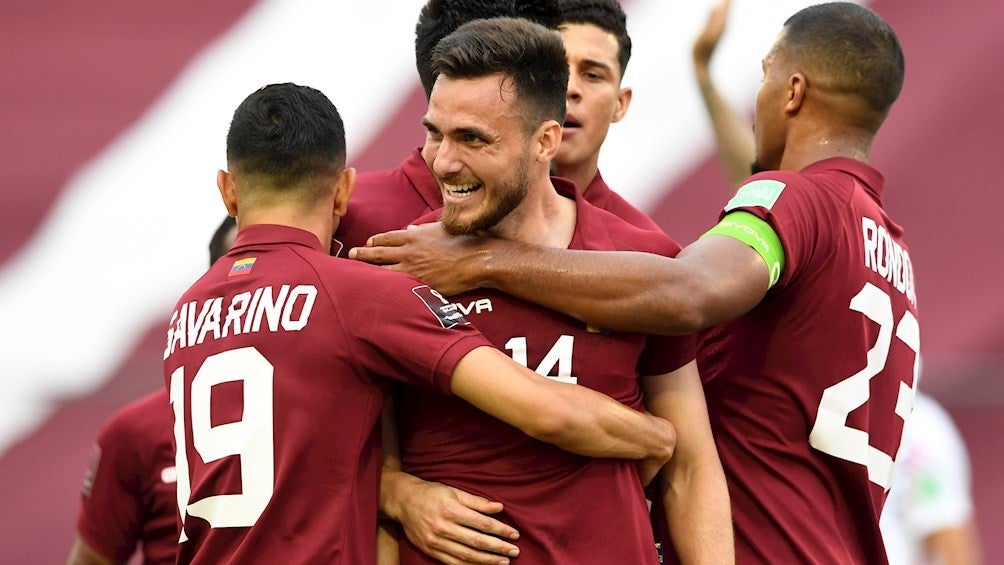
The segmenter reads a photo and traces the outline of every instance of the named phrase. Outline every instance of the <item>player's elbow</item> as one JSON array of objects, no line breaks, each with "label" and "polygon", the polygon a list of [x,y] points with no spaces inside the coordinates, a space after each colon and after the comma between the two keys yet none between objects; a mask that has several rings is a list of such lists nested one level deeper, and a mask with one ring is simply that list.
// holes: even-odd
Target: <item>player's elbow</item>
[{"label": "player's elbow", "polygon": [[571,410],[559,403],[533,415],[524,430],[528,435],[540,441],[557,445],[563,444],[579,424],[574,418]]},{"label": "player's elbow", "polygon": [[708,327],[708,317],[706,313],[710,304],[715,300],[705,292],[697,289],[693,291],[681,292],[678,288],[671,291],[663,293],[659,299],[654,298],[649,302],[653,307],[647,309],[646,314],[649,318],[648,327],[644,329],[649,333],[665,335],[686,335]]},{"label": "player's elbow", "polygon": [[688,285],[683,289],[678,289],[672,294],[674,298],[663,305],[665,333],[680,335],[690,334],[734,318],[728,313],[731,309],[730,290],[723,285],[711,283]]}]

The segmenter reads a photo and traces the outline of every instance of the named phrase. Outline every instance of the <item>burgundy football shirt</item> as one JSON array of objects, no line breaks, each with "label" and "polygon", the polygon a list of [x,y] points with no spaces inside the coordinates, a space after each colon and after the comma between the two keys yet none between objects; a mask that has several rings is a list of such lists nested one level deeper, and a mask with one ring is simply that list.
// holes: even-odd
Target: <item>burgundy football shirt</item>
[{"label": "burgundy football shirt", "polygon": [[404,228],[408,223],[429,212],[443,207],[439,185],[423,159],[420,148],[414,150],[397,168],[374,172],[362,172],[357,175],[355,185],[345,216],[340,223],[334,237],[337,242],[332,249],[332,254],[345,257],[350,248],[365,246],[367,239],[376,234]]},{"label": "burgundy football shirt", "polygon": [[[634,461],[582,457],[538,441],[456,399],[432,390],[405,389],[397,402],[403,469],[426,480],[439,482],[504,503],[505,511],[495,516],[521,531],[519,564],[575,563],[580,565],[622,563],[658,563],[645,498]],[[639,375],[660,375],[674,371],[695,358],[691,337],[652,337],[637,333],[617,333],[590,327],[567,316],[492,290],[474,290],[451,298],[458,308],[491,342],[521,363],[543,375],[595,389],[639,410],[643,407]],[[555,178],[556,187],[566,196],[577,200],[577,223],[570,249],[632,250],[674,255],[681,249],[662,232],[644,231],[578,198],[572,183]],[[406,540],[401,541],[401,564],[434,563]]]},{"label": "burgundy football shirt", "polygon": [[713,429],[730,488],[736,532],[737,556],[740,563],[886,563],[878,524],[906,418],[910,414],[919,348],[919,332],[913,271],[901,228],[882,209],[883,176],[872,167],[847,158],[821,160],[801,171],[771,171],[753,176],[725,209],[747,211],[767,221],[779,235],[787,260],[779,281],[757,307],[739,319],[706,332],[698,354]]},{"label": "burgundy football shirt", "polygon": [[184,524],[178,557],[182,563],[374,563],[378,483],[382,460],[378,423],[391,378],[448,392],[455,364],[471,350],[489,343],[442,299],[414,278],[363,263],[334,258],[325,253],[314,235],[292,227],[254,225],[241,229],[234,247],[180,298],[169,327],[164,367],[175,416],[179,504]]},{"label": "burgundy football shirt", "polygon": [[584,192],[583,195],[590,204],[607,211],[635,226],[647,230],[662,231],[658,224],[647,215],[632,205],[608,186],[602,177],[601,172],[597,173]]},{"label": "burgundy football shirt", "polygon": [[91,547],[110,560],[125,562],[141,543],[144,565],[175,563],[178,533],[176,519],[175,461],[171,429],[173,420],[167,392],[161,390],[137,400],[121,408],[107,421],[97,437],[91,466],[85,479],[77,525],[79,536]]}]

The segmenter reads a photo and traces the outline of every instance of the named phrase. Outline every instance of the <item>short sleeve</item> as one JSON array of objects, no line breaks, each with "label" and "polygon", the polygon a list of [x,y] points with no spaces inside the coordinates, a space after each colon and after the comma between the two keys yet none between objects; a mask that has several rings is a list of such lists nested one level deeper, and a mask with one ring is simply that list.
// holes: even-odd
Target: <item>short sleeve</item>
[{"label": "short sleeve", "polygon": [[820,232],[830,224],[824,221],[827,213],[817,191],[806,186],[808,181],[797,173],[789,171],[770,171],[756,175],[740,188],[724,208],[720,217],[735,211],[745,211],[767,222],[774,230],[781,242],[785,259],[785,265],[778,284],[784,286],[810,262],[816,251],[817,241],[828,241],[827,235]]},{"label": "short sleeve", "polygon": [[652,375],[660,375],[672,372],[682,367],[696,358],[696,341],[694,335],[676,336],[668,336],[648,335],[646,345],[639,359],[638,366],[638,374],[643,376]]},{"label": "short sleeve", "polygon": [[476,347],[492,345],[462,315],[456,305],[451,303],[437,292],[413,277],[382,270],[372,280],[368,291],[380,297],[378,300],[368,299],[353,308],[341,308],[347,336],[357,360],[367,371],[412,384],[432,386],[449,394],[453,370],[464,356]]}]

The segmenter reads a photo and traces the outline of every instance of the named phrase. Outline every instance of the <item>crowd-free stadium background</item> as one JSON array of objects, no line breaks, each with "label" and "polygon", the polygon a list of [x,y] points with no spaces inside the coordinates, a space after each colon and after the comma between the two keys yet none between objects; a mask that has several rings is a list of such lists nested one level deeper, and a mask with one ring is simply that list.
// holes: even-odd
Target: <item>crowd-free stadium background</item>
[{"label": "crowd-free stadium background", "polygon": [[[249,92],[267,83],[289,81],[318,87],[331,97],[345,117],[351,164],[362,170],[392,167],[423,141],[424,100],[413,68],[412,33],[421,0],[334,2],[327,0],[260,0],[78,3],[53,0],[0,1],[0,303],[0,529],[5,563],[55,563],[64,559],[72,538],[80,484],[99,425],[119,406],[164,384],[160,370],[164,327],[176,296],[206,267],[206,242],[224,213],[215,188],[215,171],[224,165],[224,137],[232,111]],[[1004,547],[996,534],[1004,530],[1001,434],[1004,423],[1004,294],[1001,290],[1004,256],[997,242],[1004,197],[1000,180],[1004,115],[1004,36],[1000,32],[1004,6],[983,0],[875,0],[870,4],[897,29],[908,59],[904,92],[873,148],[873,161],[887,176],[887,208],[906,228],[917,276],[925,363],[923,387],[950,408],[971,451],[977,512],[988,562],[1004,561]],[[714,158],[711,135],[691,75],[689,47],[712,1],[626,0],[635,53],[624,81],[635,88],[634,103],[625,121],[613,127],[600,165],[608,182],[684,244],[710,225],[729,190]],[[735,105],[749,110],[761,75],[760,60],[788,15],[811,2],[735,0],[729,30],[713,65],[717,79]]]}]

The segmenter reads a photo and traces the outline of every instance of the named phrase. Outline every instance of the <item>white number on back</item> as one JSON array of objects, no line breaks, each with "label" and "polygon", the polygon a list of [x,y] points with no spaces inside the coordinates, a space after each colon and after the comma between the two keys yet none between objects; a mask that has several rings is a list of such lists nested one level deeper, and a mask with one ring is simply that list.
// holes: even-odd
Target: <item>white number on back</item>
[{"label": "white number on back", "polygon": [[[860,312],[879,325],[879,334],[873,347],[868,351],[866,366],[859,372],[827,388],[823,393],[814,424],[809,437],[809,444],[823,452],[867,467],[870,481],[888,490],[892,481],[893,457],[871,446],[868,432],[850,427],[846,423],[849,414],[866,403],[870,396],[870,380],[885,368],[890,350],[894,326],[891,300],[887,293],[867,282],[862,289],[850,302],[850,309]],[[917,354],[920,349],[919,325],[915,316],[907,310],[895,326],[895,336]],[[905,421],[912,409],[914,388],[901,381],[895,412]],[[913,374],[915,384],[919,366],[915,357]]]},{"label": "white number on back", "polygon": [[[170,397],[175,417],[174,433],[176,441],[177,497],[182,524],[188,514],[207,520],[211,527],[249,527],[255,524],[272,497],[274,484],[273,405],[273,367],[256,349],[249,347],[219,353],[207,358],[192,381],[190,418],[194,448],[206,464],[233,455],[239,456],[242,481],[241,494],[214,495],[189,503],[191,489],[185,430],[186,414],[184,387],[184,366],[175,370],[170,380]],[[241,382],[243,386],[243,415],[241,420],[215,426],[211,422],[211,402],[212,386],[228,382]],[[183,527],[179,543],[187,541]]]}]

